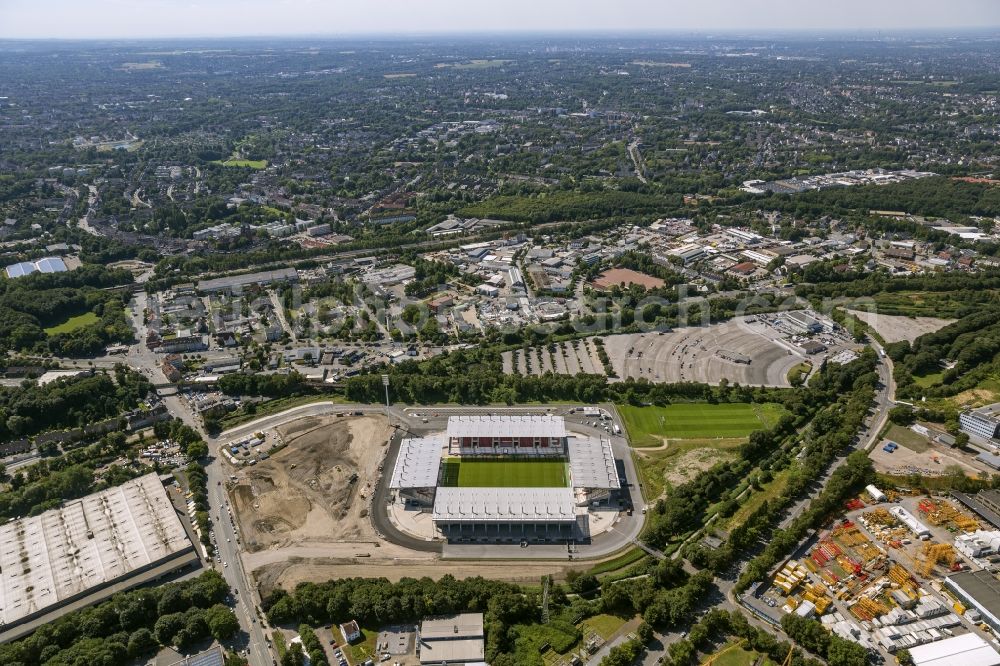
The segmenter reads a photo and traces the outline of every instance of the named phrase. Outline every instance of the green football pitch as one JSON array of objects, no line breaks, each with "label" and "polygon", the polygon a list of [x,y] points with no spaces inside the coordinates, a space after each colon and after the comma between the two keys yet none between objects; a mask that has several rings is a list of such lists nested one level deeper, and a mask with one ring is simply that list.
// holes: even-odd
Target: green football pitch
[{"label": "green football pitch", "polygon": [[568,474],[567,465],[564,460],[541,459],[497,460],[476,460],[449,458],[443,462],[442,479],[441,486],[459,487],[568,487]]},{"label": "green football pitch", "polygon": [[755,430],[773,426],[785,411],[778,404],[753,404],[735,403],[729,404],[677,403],[661,407],[637,407],[629,405],[619,405],[618,410],[624,422],[633,446],[641,447],[656,446],[662,443],[663,439],[682,439],[743,438]]}]

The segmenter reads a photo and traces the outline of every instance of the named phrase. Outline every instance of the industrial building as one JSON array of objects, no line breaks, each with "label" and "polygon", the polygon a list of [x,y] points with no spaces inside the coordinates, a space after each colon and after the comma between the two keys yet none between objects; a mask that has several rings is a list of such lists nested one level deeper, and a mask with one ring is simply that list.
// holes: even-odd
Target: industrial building
[{"label": "industrial building", "polygon": [[73,602],[84,604],[96,603],[116,593],[156,579],[199,561],[194,548],[157,474],[148,474],[123,484],[67,503],[62,507],[0,526],[0,617],[4,629],[0,640],[11,640],[30,633],[36,624],[51,620]]},{"label": "industrial building", "polygon": [[421,623],[417,641],[418,656],[421,664],[447,665],[456,664],[485,665],[485,633],[482,613],[465,613],[451,616],[427,619]]},{"label": "industrial building", "polygon": [[909,649],[914,666],[953,666],[957,664],[964,666],[1000,666],[1000,654],[992,646],[975,633],[969,633]]},{"label": "industrial building", "polygon": [[929,528],[906,509],[898,505],[890,508],[889,512],[899,520],[904,525],[920,539],[929,539],[931,535]]},{"label": "industrial building", "polygon": [[68,268],[62,259],[57,257],[45,257],[32,262],[21,262],[9,265],[4,269],[8,278],[16,278],[35,273],[49,273],[66,272]]},{"label": "industrial building", "polygon": [[980,613],[982,620],[996,631],[1000,631],[1000,581],[995,578],[991,572],[985,570],[956,573],[946,577],[944,581],[945,586],[958,597],[967,608],[974,608]]},{"label": "industrial building", "polygon": [[253,285],[263,286],[279,282],[298,282],[298,274],[295,268],[285,268],[276,270],[259,272],[199,281],[197,285],[197,290],[207,294],[224,292],[229,293],[239,293],[246,287]]},{"label": "industrial building", "polygon": [[1000,429],[1000,419],[995,415],[998,405],[989,405],[980,408],[963,412],[959,414],[959,421],[961,429],[968,434],[980,437],[986,439],[996,438]]},{"label": "industrial building", "polygon": [[820,321],[802,311],[791,311],[783,314],[790,325],[807,333],[818,333],[823,331],[825,327]]}]

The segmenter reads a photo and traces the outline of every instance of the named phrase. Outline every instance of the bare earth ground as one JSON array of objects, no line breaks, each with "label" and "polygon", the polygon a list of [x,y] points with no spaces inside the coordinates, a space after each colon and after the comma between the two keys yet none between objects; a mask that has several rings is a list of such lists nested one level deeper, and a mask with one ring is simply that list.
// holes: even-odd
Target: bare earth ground
[{"label": "bare earth ground", "polygon": [[240,525],[246,550],[251,553],[262,550],[287,548],[307,544],[377,540],[368,518],[368,503],[365,499],[371,492],[390,432],[384,418],[377,416],[344,419],[330,416],[319,416],[300,419],[278,428],[278,435],[287,446],[266,461],[241,471],[230,493]]},{"label": "bare earth ground", "polygon": [[254,572],[261,585],[261,591],[264,595],[275,586],[291,589],[300,582],[313,582],[352,577],[383,577],[395,582],[404,577],[415,578],[429,577],[437,580],[447,573],[459,579],[480,576],[491,579],[519,582],[537,583],[543,575],[552,574],[557,580],[564,578],[567,569],[587,569],[592,563],[524,562],[465,563],[450,561],[446,564],[433,560],[352,560],[316,559],[301,561],[292,560],[268,566]]},{"label": "bare earth ground", "polygon": [[924,334],[934,332],[953,322],[954,320],[925,317],[916,317],[894,316],[862,311],[850,311],[853,315],[873,328],[887,342],[912,341]]}]

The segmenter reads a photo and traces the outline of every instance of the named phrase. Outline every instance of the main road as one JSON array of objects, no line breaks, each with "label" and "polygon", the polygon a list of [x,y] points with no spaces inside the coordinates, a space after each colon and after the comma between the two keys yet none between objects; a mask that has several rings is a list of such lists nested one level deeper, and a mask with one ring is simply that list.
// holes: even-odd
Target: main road
[{"label": "main road", "polygon": [[[219,459],[211,454],[207,466],[209,511],[216,539],[217,560],[208,564],[220,570],[233,593],[233,607],[244,633],[236,646],[243,651],[251,666],[273,666],[275,658],[271,651],[270,642],[263,625],[264,617],[258,615],[259,600],[256,588],[251,582],[243,568],[239,552],[240,541],[228,503],[225,488],[225,472]],[[160,359],[144,345],[146,329],[142,316],[147,302],[145,292],[137,292],[134,298],[131,315],[138,342],[130,347],[125,358],[127,363],[145,374],[155,385],[168,382],[160,369]],[[215,450],[215,440],[204,430],[201,420],[182,396],[174,395],[162,398],[170,414],[194,429],[209,443],[211,453]]]}]

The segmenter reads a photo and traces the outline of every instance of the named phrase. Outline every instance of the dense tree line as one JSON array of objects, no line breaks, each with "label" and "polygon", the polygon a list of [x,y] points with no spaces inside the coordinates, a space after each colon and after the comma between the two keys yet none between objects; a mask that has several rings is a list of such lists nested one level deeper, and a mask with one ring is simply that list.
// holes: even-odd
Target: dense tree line
[{"label": "dense tree line", "polygon": [[219,378],[218,386],[221,391],[229,395],[250,395],[274,397],[284,397],[298,394],[306,390],[304,377],[295,371],[287,374],[250,374],[236,373],[224,375]]},{"label": "dense tree line", "polygon": [[98,372],[93,375],[60,379],[43,385],[27,380],[18,387],[0,387],[0,441],[29,436],[46,431],[80,427],[117,416],[136,407],[148,395],[152,388],[145,376],[122,365],[117,365],[112,373]]},{"label": "dense tree line", "polygon": [[464,217],[492,218],[536,224],[557,221],[575,221],[612,218],[620,215],[660,214],[666,209],[680,209],[683,204],[683,197],[678,194],[658,195],[610,190],[598,191],[578,191],[556,190],[538,194],[520,195],[500,195],[463,208],[459,213]]},{"label": "dense tree line", "polygon": [[538,599],[532,595],[524,596],[516,585],[478,578],[459,580],[447,575],[439,580],[404,578],[395,583],[382,579],[339,579],[320,584],[302,583],[290,593],[278,587],[262,601],[270,622],[278,625],[301,622],[311,625],[340,623],[353,619],[366,626],[418,621],[425,616],[466,612],[484,612],[487,637],[487,661],[498,666],[511,666],[511,662],[496,658],[499,654],[513,650],[509,628],[516,623],[537,621],[539,614]]},{"label": "dense tree line", "polygon": [[239,623],[232,611],[223,604],[230,591],[221,574],[214,571],[206,571],[194,579],[116,594],[112,599],[97,605],[68,613],[40,627],[28,637],[0,646],[0,662],[8,666],[67,666],[81,664],[108,666],[124,665],[134,659],[149,657],[162,646],[173,646],[183,649],[209,637],[225,640],[238,631]]},{"label": "dense tree line", "polygon": [[825,658],[829,666],[868,666],[868,653],[861,645],[844,639],[832,633],[818,621],[801,617],[793,613],[788,613],[782,619],[781,625],[786,634],[797,643],[811,652]]}]

